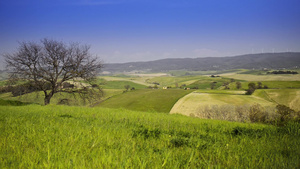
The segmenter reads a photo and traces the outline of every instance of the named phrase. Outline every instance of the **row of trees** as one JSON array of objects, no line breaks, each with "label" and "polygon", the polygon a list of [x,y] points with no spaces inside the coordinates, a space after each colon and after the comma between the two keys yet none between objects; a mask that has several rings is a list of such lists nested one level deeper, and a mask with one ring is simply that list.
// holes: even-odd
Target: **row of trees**
[{"label": "row of trees", "polygon": [[[246,91],[246,95],[250,95],[253,94],[256,89],[266,89],[269,87],[265,85],[264,86],[261,82],[257,82],[257,86],[256,84],[252,82],[253,83],[249,83],[248,85],[248,89]],[[231,89],[229,87],[230,82],[224,82],[223,85],[225,90],[227,89]],[[238,81],[234,84],[236,84],[236,88],[239,89],[243,88],[242,87],[242,83]],[[216,85],[217,82],[212,82],[210,85],[211,89],[215,89]],[[234,82],[233,78],[232,80],[231,78],[231,82]]]},{"label": "row of trees", "polygon": [[[235,82],[235,81],[236,80],[232,79],[229,81],[231,82],[224,82],[222,86],[224,86],[225,91],[226,90],[230,89],[229,86],[230,83]],[[236,87],[237,89],[241,89],[242,85],[241,82],[237,81],[236,83]],[[217,82],[212,82],[210,85],[211,89],[215,89],[216,85]]]},{"label": "row of trees", "polygon": [[279,70],[281,71],[275,71],[269,72],[266,74],[298,74],[298,72],[294,71],[283,71]]}]

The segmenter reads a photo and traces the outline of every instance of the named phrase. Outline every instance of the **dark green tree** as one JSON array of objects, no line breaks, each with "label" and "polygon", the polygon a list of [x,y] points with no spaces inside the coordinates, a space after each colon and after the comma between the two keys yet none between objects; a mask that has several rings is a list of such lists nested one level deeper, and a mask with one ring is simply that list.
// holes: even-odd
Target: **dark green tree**
[{"label": "dark green tree", "polygon": [[248,84],[248,89],[246,91],[246,95],[251,95],[255,92],[256,88],[256,87],[255,83],[252,83],[252,82]]},{"label": "dark green tree", "polygon": [[241,89],[242,85],[241,82],[236,82],[236,87],[237,89]]}]

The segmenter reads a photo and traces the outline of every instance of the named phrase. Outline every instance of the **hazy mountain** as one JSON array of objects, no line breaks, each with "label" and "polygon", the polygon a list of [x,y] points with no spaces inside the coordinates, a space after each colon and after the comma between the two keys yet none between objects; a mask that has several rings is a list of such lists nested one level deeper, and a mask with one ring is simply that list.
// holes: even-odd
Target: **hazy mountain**
[{"label": "hazy mountain", "polygon": [[132,71],[137,70],[135,71],[147,70],[155,72],[159,72],[173,70],[190,70],[194,71],[203,70],[216,70],[239,69],[261,69],[266,68],[270,69],[289,68],[300,68],[300,52],[288,52],[286,53],[269,53],[255,54],[251,54],[229,57],[217,57],[195,58],[175,58],[144,62],[132,62],[116,64],[105,64],[103,71],[115,72]]}]

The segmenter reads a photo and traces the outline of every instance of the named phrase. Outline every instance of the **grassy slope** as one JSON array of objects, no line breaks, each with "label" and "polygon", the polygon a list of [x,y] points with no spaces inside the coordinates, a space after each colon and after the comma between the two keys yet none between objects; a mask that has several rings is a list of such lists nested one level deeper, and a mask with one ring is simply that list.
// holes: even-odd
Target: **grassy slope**
[{"label": "grassy slope", "polygon": [[268,97],[274,101],[279,104],[283,104],[290,107],[291,108],[295,110],[300,111],[300,89],[283,89],[279,90],[273,89],[269,89],[271,90],[264,90]]},{"label": "grassy slope", "polygon": [[[30,93],[19,96],[13,97],[11,93],[8,93],[0,94],[0,98],[5,100],[22,101],[20,102],[30,103],[34,103],[42,105],[44,104],[44,93],[42,92],[32,92],[34,93]],[[85,102],[80,98],[78,94],[60,93],[56,93],[51,99],[50,104],[53,105],[59,104],[59,103],[62,99],[66,99],[70,100],[68,102],[69,105],[78,106],[85,106],[90,104],[92,104],[87,101]],[[113,92],[117,93],[121,93],[116,90],[112,91],[110,91],[109,94],[110,96]],[[93,102],[95,101],[94,99]]]},{"label": "grassy slope", "polygon": [[[14,101],[19,101],[25,103],[34,103],[42,105],[44,104],[44,93],[42,92],[32,92],[34,93],[29,93],[21,96],[13,97],[11,93],[6,93],[0,94],[0,99],[3,99],[9,101],[9,100]],[[92,105],[96,103],[89,103],[88,100],[85,104],[83,101],[78,95],[78,94],[58,93],[52,97],[50,104],[54,105],[59,103],[61,99],[68,99],[69,101],[69,105],[76,106],[86,106],[92,104]],[[115,95],[121,94],[126,89],[103,89],[104,95],[101,99],[102,100],[104,100],[111,97]],[[101,100],[96,100],[93,102],[98,102]]]},{"label": "grassy slope", "polygon": [[104,81],[102,80],[111,81],[127,81],[142,85],[147,86],[150,84],[146,83],[146,80],[150,77],[146,77],[130,76],[123,76],[125,77],[120,76],[116,77],[112,76],[100,76],[99,78],[99,82]]},{"label": "grassy slope", "polygon": [[200,90],[202,91],[191,93],[182,98],[175,104],[170,112],[172,114],[177,114],[177,113],[186,115],[197,114],[198,110],[199,109],[205,107],[203,106],[212,105],[223,105],[227,104],[234,105],[242,105],[249,104],[249,105],[258,103],[262,105],[263,106],[273,106],[276,104],[260,97],[255,96],[251,96],[240,94],[242,92],[236,91],[223,91],[221,90],[219,94],[218,91],[213,91],[213,92],[208,90],[208,94],[205,90]]},{"label": "grassy slope", "polygon": [[104,89],[123,89],[125,90],[124,86],[127,85],[129,85],[131,89],[133,87],[136,89],[142,89],[147,88],[147,86],[140,84],[135,83],[130,81],[124,81],[120,80],[122,81],[107,81],[101,82],[105,84],[101,85],[100,86]]},{"label": "grassy slope", "polygon": [[198,80],[203,78],[206,76],[201,76],[195,75],[197,76],[193,75],[195,76],[180,76],[176,77],[172,76],[166,77],[156,77],[149,79],[150,84],[152,82],[156,82],[160,83],[160,86],[170,86],[175,87],[176,83],[180,86],[184,84],[188,85],[193,83]]},{"label": "grassy slope", "polygon": [[178,99],[191,92],[192,91],[181,90],[177,89],[165,90],[157,89],[159,90],[151,89],[144,89],[142,90],[138,90],[132,91],[119,95],[114,96],[107,100],[99,104],[100,107],[117,108],[123,108],[132,110],[145,111],[152,111],[163,112],[167,113],[171,110],[172,106],[176,103]]},{"label": "grassy slope", "polygon": [[111,109],[77,107],[28,105],[30,106],[0,106],[0,168],[297,168],[300,164],[300,134],[297,130],[297,126],[281,129],[271,126],[256,124],[247,124],[222,121],[206,120],[181,116],[158,113],[150,113]]},{"label": "grassy slope", "polygon": [[211,83],[216,82],[214,87],[215,89],[220,88],[223,84],[225,82],[230,82],[230,79],[221,77],[215,77],[213,78],[211,77],[204,76],[200,78],[201,79],[187,86],[188,87],[192,88],[194,87],[198,87],[200,89],[210,89],[211,87]]}]

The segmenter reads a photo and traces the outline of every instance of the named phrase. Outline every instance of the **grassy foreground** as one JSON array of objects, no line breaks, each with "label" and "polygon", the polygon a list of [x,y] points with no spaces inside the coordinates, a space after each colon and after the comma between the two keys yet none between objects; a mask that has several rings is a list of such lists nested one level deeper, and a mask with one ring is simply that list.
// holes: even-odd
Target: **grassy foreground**
[{"label": "grassy foreground", "polygon": [[91,108],[81,107],[52,106],[28,105],[24,106],[0,106],[0,168],[282,168],[298,168],[300,164],[300,136],[299,125],[291,124],[285,127],[279,128],[272,126],[257,124],[236,123],[223,121],[208,120],[168,114],[139,112],[120,109]]}]

